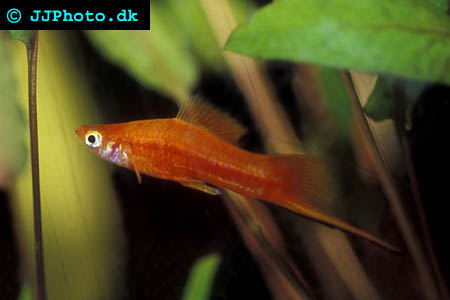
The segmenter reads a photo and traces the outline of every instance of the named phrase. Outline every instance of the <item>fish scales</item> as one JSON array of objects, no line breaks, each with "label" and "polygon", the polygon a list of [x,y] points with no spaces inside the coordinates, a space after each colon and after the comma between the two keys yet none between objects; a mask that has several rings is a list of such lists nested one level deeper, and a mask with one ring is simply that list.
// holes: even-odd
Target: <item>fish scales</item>
[{"label": "fish scales", "polygon": [[276,176],[270,172],[268,161],[265,156],[247,152],[223,141],[204,130],[181,120],[175,119],[163,119],[159,120],[148,120],[146,124],[128,124],[123,130],[128,132],[126,140],[119,140],[125,149],[129,146],[130,155],[140,172],[150,175],[178,181],[182,179],[195,179],[203,181],[232,190],[250,197],[258,197],[262,195],[262,186],[270,184]]}]

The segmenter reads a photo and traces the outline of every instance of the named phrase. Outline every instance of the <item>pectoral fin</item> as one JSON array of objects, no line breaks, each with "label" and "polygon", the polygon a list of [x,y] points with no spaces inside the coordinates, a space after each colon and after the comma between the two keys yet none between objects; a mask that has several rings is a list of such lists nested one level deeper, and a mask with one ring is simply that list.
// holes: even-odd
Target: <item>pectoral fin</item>
[{"label": "pectoral fin", "polygon": [[133,162],[132,160],[131,162],[133,169],[134,170],[137,177],[138,183],[140,184],[142,183],[142,179],[139,171],[137,167]]},{"label": "pectoral fin", "polygon": [[202,182],[197,180],[194,180],[190,181],[181,181],[180,183],[184,186],[194,189],[213,195],[221,195],[221,193],[219,189],[209,186]]}]

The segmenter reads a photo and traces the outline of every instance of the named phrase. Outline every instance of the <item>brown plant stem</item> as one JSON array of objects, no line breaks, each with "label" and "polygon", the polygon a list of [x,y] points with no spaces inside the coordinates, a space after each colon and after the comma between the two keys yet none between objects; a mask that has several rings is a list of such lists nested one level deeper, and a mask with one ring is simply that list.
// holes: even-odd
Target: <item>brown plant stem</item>
[{"label": "brown plant stem", "polygon": [[36,31],[29,43],[26,44],[28,65],[28,85],[29,107],[29,117],[30,139],[31,157],[32,179],[33,201],[34,223],[35,245],[36,273],[38,299],[43,300],[47,299],[44,265],[42,229],[40,191],[39,166],[38,141],[37,115],[36,90],[37,67],[38,45],[38,31]]},{"label": "brown plant stem", "polygon": [[[268,280],[268,284],[276,294],[276,299],[314,300],[315,298],[309,286],[295,267],[292,261],[286,255],[280,254],[278,250],[274,248],[273,242],[267,239],[264,225],[258,220],[264,212],[257,209],[254,204],[248,201],[243,197],[230,191],[225,191],[223,195],[226,199],[225,204],[229,210],[237,227],[238,227],[245,243],[250,250],[255,256],[260,266],[264,273],[269,273],[278,280]],[[289,284],[278,284],[284,282]],[[251,207],[249,207],[249,203],[251,203]]]},{"label": "brown plant stem", "polygon": [[[268,208],[258,202],[239,197],[239,200],[233,199],[234,206],[226,201],[229,211],[249,249],[257,260],[263,275],[274,298],[275,299],[310,299],[309,293],[303,288],[307,285],[301,278],[300,271],[291,257],[282,235],[282,233]],[[249,67],[246,60],[239,55],[224,51],[224,57],[238,86],[247,97],[251,97],[256,100],[260,95],[255,93],[263,83],[259,80],[255,83],[248,78],[261,78],[260,73],[255,64]],[[222,0],[216,1],[204,0],[200,2],[209,20],[221,48],[224,44],[231,31],[236,25],[229,6],[227,2]],[[254,113],[258,127],[275,127],[281,131],[288,132],[289,128],[284,130],[278,127],[283,126],[283,121],[278,122],[279,118],[267,119],[268,114],[264,110],[271,109],[282,111],[276,107],[268,107],[264,105],[251,105],[251,110],[261,110],[260,114]],[[267,89],[263,89],[265,99],[274,97],[267,93]],[[240,201],[242,205],[236,208]],[[273,147],[269,151],[276,151]]]}]

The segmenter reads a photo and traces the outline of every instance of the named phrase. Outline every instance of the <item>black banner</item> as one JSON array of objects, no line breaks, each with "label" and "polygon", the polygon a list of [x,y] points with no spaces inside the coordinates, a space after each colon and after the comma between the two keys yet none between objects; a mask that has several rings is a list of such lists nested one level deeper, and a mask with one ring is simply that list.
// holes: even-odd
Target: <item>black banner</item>
[{"label": "black banner", "polygon": [[[131,2],[125,3],[121,6],[112,8],[86,7],[68,6],[70,7],[46,7],[38,4],[34,7],[25,7],[18,4],[15,5],[6,0],[2,0],[0,11],[0,29],[15,30],[22,29],[26,30],[41,29],[45,30],[96,29],[110,30],[119,29],[135,29],[150,30],[150,1],[147,1],[142,5],[137,6]],[[9,4],[11,7],[4,7]]]}]

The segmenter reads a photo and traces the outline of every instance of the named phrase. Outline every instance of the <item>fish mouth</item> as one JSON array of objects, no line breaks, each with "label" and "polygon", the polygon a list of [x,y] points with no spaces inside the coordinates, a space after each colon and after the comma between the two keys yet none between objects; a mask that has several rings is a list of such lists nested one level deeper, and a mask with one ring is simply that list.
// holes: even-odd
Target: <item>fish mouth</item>
[{"label": "fish mouth", "polygon": [[84,136],[87,130],[86,125],[83,125],[79,127],[75,130],[75,134],[81,139],[84,139]]}]

